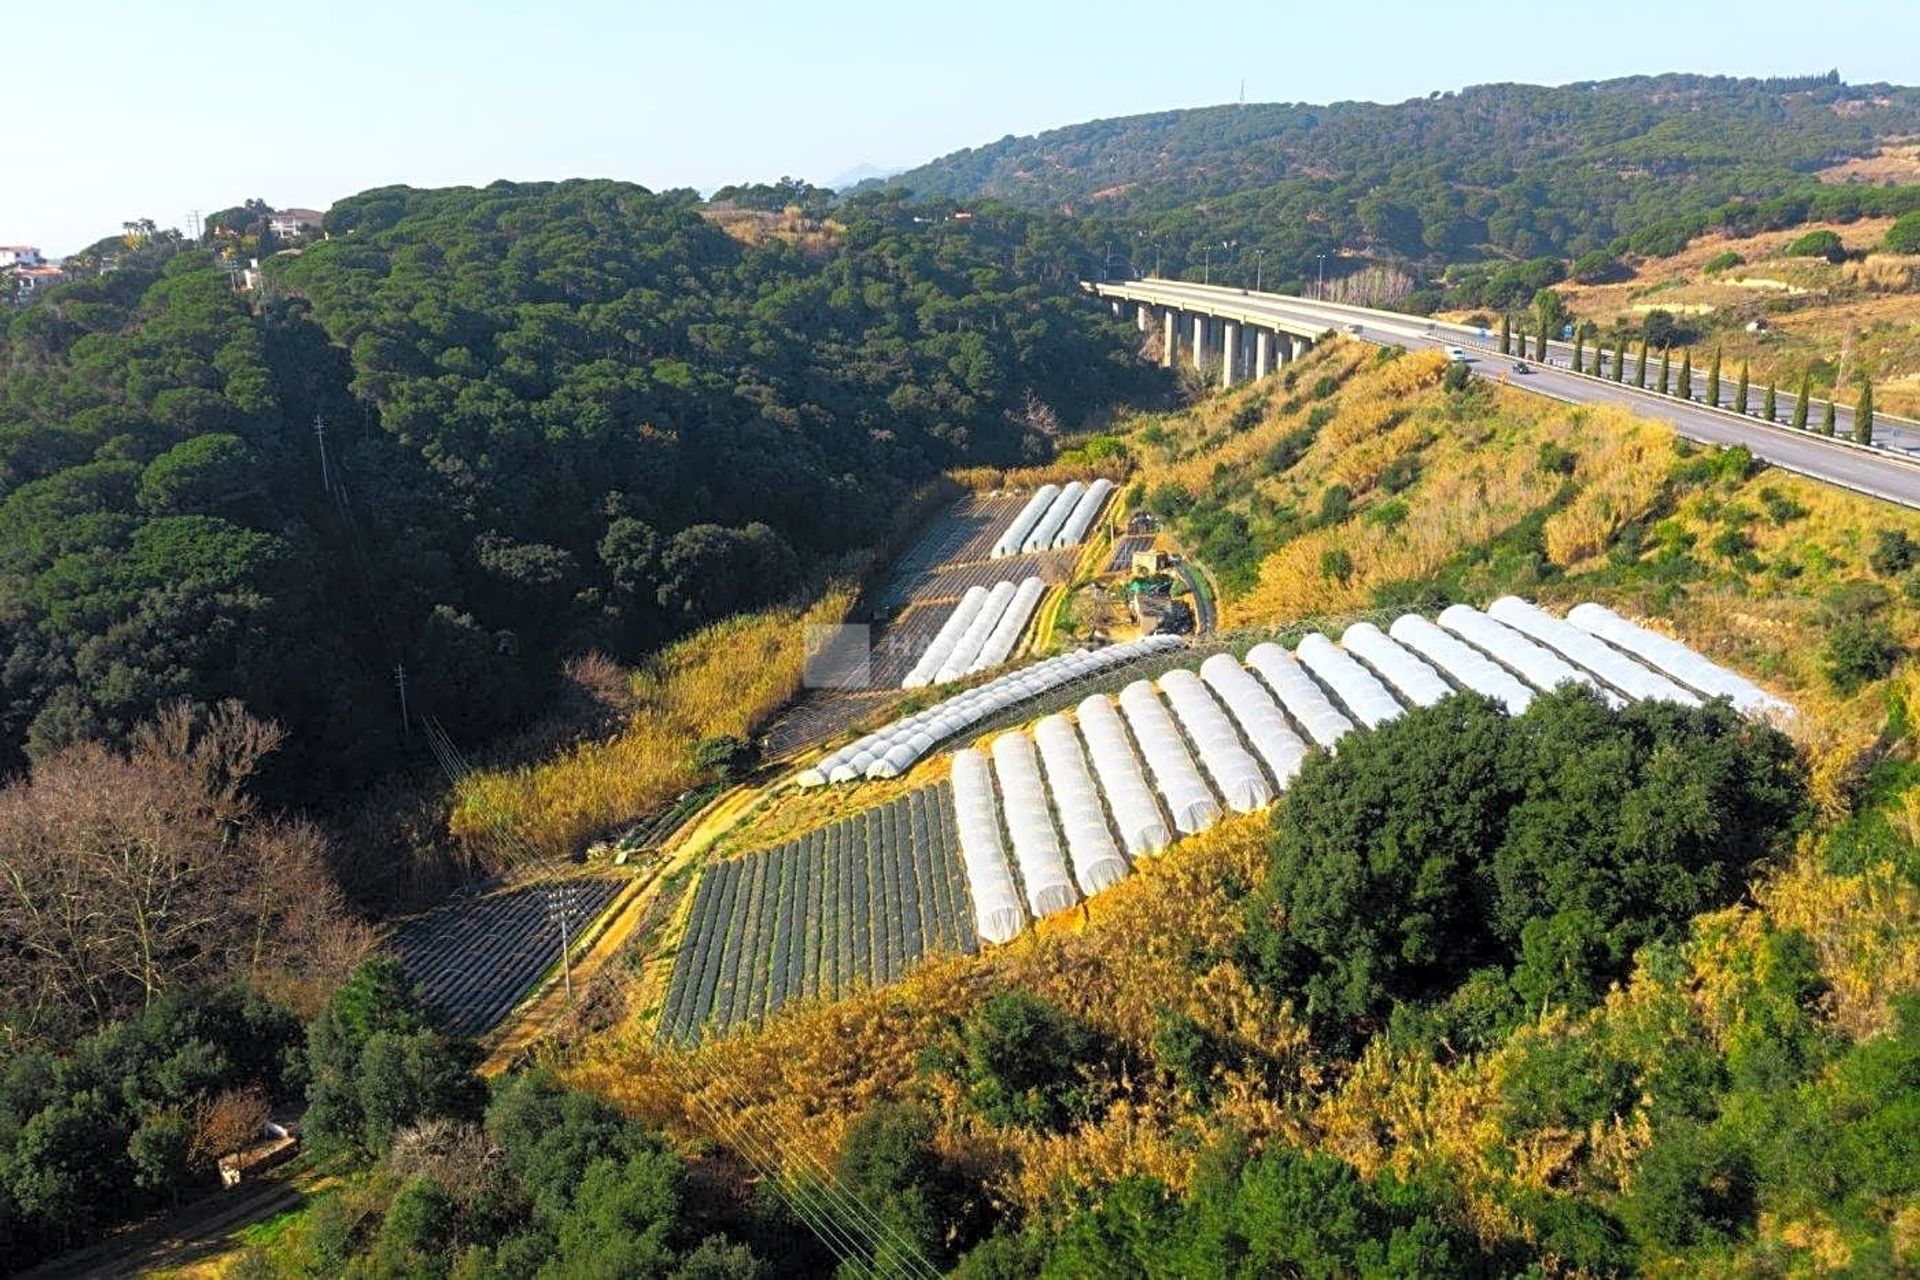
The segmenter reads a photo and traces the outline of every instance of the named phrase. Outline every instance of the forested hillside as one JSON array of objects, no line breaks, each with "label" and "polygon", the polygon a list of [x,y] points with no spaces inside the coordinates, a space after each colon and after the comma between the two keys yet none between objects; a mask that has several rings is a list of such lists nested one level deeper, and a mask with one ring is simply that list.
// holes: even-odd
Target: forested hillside
[{"label": "forested hillside", "polygon": [[302,799],[391,764],[401,731],[395,672],[404,663],[411,710],[470,737],[511,725],[546,692],[559,656],[591,647],[634,659],[690,626],[803,591],[827,559],[876,540],[916,484],[956,463],[1013,463],[1045,454],[1045,429],[1156,385],[1127,352],[1127,331],[1071,298],[1077,251],[1054,219],[1013,211],[949,223],[890,195],[852,202],[804,248],[774,236],[748,245],[707,221],[697,200],[608,181],[442,190],[380,189],[342,201],[328,215],[329,239],[269,260],[261,299],[243,297],[205,251],[173,241],[128,245],[118,269],[71,284],[10,317],[0,355],[0,771],[87,737],[119,738],[164,702],[234,697],[291,731],[278,767],[300,780]]},{"label": "forested hillside", "polygon": [[1920,132],[1920,90],[1882,85],[1849,86],[1830,76],[1758,81],[1670,74],[1564,86],[1485,85],[1390,105],[1359,103],[1222,106],[1091,122],[954,153],[893,178],[890,185],[928,195],[1005,200],[1110,220],[1116,265],[1199,275],[1210,247],[1213,279],[1251,284],[1254,250],[1263,250],[1266,281],[1296,284],[1316,272],[1319,254],[1358,253],[1435,265],[1482,258],[1574,257],[1595,250],[1673,251],[1688,226],[1737,203],[1728,216],[1774,222],[1882,209],[1891,194],[1872,187],[1822,188],[1815,172],[1838,161],[1873,153],[1884,140]]}]

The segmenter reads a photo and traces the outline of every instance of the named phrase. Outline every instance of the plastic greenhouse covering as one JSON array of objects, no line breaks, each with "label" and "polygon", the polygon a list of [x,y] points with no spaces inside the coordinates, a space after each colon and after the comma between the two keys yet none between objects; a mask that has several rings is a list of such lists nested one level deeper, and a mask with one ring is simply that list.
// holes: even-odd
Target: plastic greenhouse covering
[{"label": "plastic greenhouse covering", "polygon": [[988,598],[989,589],[979,584],[968,588],[902,682],[902,688],[913,689],[930,684]]},{"label": "plastic greenhouse covering", "polygon": [[1197,751],[1203,766],[1229,807],[1240,813],[1249,813],[1273,803],[1274,792],[1253,755],[1245,749],[1235,728],[1199,677],[1186,669],[1175,669],[1160,677],[1160,689]]},{"label": "plastic greenhouse covering", "polygon": [[1128,685],[1119,695],[1119,704],[1159,792],[1166,803],[1177,830],[1189,835],[1208,829],[1222,817],[1220,807],[1202,779],[1174,721],[1159,700],[1149,682],[1141,680]]},{"label": "plastic greenhouse covering", "polygon": [[1113,482],[1102,477],[1089,485],[1052,541],[1053,548],[1064,548],[1077,545],[1084,540],[1114,487]]},{"label": "plastic greenhouse covering", "polygon": [[1129,741],[1120,716],[1105,695],[1094,695],[1083,700],[1077,707],[1077,718],[1096,776],[1128,854],[1133,857],[1160,852],[1173,838]]},{"label": "plastic greenhouse covering", "polygon": [[1079,896],[1066,865],[1064,851],[1054,825],[1034,743],[1025,733],[1013,732],[997,737],[992,746],[994,770],[1001,794],[1006,826],[1029,908],[1037,920],[1074,906]]},{"label": "plastic greenhouse covering", "polygon": [[1503,623],[1465,605],[1452,605],[1440,613],[1438,624],[1484,650],[1537,689],[1552,690],[1569,681],[1602,690],[1612,705],[1621,705],[1621,700],[1602,685],[1588,672],[1575,668],[1556,653]]},{"label": "plastic greenhouse covering", "polygon": [[962,861],[974,907],[977,932],[983,939],[1001,944],[1019,935],[1025,923],[1003,844],[987,756],[977,749],[967,748],[953,756],[953,787],[957,830],[961,849]]},{"label": "plastic greenhouse covering", "polygon": [[1462,640],[1419,615],[1410,614],[1397,619],[1388,630],[1393,638],[1420,654],[1451,675],[1465,688],[1499,701],[1511,715],[1523,714],[1534,697],[1533,691],[1505,669]]},{"label": "plastic greenhouse covering", "polygon": [[1329,686],[1355,716],[1369,728],[1375,728],[1400,716],[1405,710],[1380,680],[1322,634],[1315,632],[1302,637],[1296,649],[1296,656],[1305,667]]},{"label": "plastic greenhouse covering", "polygon": [[1053,714],[1036,723],[1033,732],[1076,881],[1088,896],[1097,893],[1124,878],[1130,870],[1114,839],[1101,802],[1099,790],[1073,727],[1063,715]]},{"label": "plastic greenhouse covering", "polygon": [[1051,547],[1054,539],[1087,489],[1084,482],[1074,481],[1065,486],[1027,536],[1022,545],[1023,552],[1043,551]]},{"label": "plastic greenhouse covering", "polygon": [[1665,700],[1695,707],[1701,700],[1662,675],[1630,659],[1591,634],[1512,595],[1493,602],[1487,613],[1550,646],[1631,698]]},{"label": "plastic greenhouse covering", "polygon": [[1030,576],[1021,582],[969,670],[969,674],[990,669],[1004,663],[1016,646],[1046,589],[1043,580],[1036,576]]},{"label": "plastic greenhouse covering", "polygon": [[1018,589],[1017,582],[1007,580],[994,584],[980,611],[974,618],[934,677],[934,684],[948,683],[961,678],[969,672]]},{"label": "plastic greenhouse covering", "polygon": [[[953,737],[1008,708],[1073,681],[1184,644],[1177,636],[1151,636],[1093,651],[1080,650],[1055,656],[1010,672],[888,725],[833,751],[795,777],[801,787],[850,782],[863,777],[894,778],[939,743]],[[910,760],[892,750],[903,743],[913,748]]]},{"label": "plastic greenhouse covering", "polygon": [[1347,627],[1341,638],[1341,647],[1371,666],[1385,681],[1415,706],[1432,707],[1454,691],[1430,665],[1369,622],[1360,622]]},{"label": "plastic greenhouse covering", "polygon": [[1626,619],[1597,603],[1585,603],[1575,606],[1566,617],[1570,623],[1642,659],[1683,684],[1710,697],[1726,697],[1743,714],[1767,716],[1791,715],[1792,707],[1741,676],[1711,661],[1682,643]]},{"label": "plastic greenhouse covering", "polygon": [[1029,533],[1045,514],[1060,491],[1058,485],[1048,484],[1038,489],[1009,524],[991,550],[991,558],[1002,558],[1018,554]]},{"label": "plastic greenhouse covering", "polygon": [[1288,724],[1283,713],[1265,688],[1229,654],[1216,654],[1203,661],[1199,675],[1220,697],[1283,790],[1298,772],[1308,748]]},{"label": "plastic greenhouse covering", "polygon": [[1264,642],[1253,647],[1247,655],[1246,664],[1263,676],[1285,709],[1318,745],[1329,748],[1355,727],[1350,719],[1335,706],[1291,653],[1275,643]]}]

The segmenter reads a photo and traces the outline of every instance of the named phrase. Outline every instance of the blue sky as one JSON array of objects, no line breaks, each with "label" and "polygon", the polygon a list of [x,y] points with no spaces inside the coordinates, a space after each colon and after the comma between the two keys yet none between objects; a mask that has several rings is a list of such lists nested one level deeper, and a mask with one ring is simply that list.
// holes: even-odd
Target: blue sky
[{"label": "blue sky", "polygon": [[311,208],[367,187],[606,175],[662,188],[796,175],[823,182],[863,162],[899,168],[960,147],[1098,117],[1233,101],[1243,77],[1248,101],[1394,100],[1503,79],[1547,83],[1670,70],[1793,75],[1837,67],[1849,82],[1920,80],[1920,5],[1912,0],[1658,4],[1629,0],[1583,4],[1132,3],[1058,4],[1037,0],[941,0],[872,5],[842,0],[730,0],[701,4],[396,0],[257,5],[7,0],[10,31],[38,31],[39,41],[13,41],[0,97],[16,143],[0,191],[0,243],[36,243],[52,254],[74,250],[140,215],[168,226],[250,196]]}]

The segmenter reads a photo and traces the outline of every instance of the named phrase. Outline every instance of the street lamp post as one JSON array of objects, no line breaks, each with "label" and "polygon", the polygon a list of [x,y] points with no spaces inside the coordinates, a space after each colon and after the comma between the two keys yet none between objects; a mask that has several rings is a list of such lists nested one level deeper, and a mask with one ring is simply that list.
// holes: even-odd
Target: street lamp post
[{"label": "street lamp post", "polygon": [[1261,292],[1264,248],[1257,248],[1254,252],[1256,263],[1256,278],[1255,293]]},{"label": "street lamp post", "polygon": [[1318,279],[1316,289],[1316,299],[1324,302],[1324,263],[1327,255],[1323,253],[1316,255],[1318,266]]}]

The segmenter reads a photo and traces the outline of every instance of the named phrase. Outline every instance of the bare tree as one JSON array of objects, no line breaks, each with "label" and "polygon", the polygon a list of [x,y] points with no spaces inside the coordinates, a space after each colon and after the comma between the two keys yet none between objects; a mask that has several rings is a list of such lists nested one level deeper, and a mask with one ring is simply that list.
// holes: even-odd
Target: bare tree
[{"label": "bare tree", "polygon": [[36,1026],[89,1026],[148,1004],[162,992],[183,982],[248,977],[264,986],[321,987],[366,949],[369,934],[347,916],[340,894],[326,871],[324,841],[311,827],[260,813],[244,788],[262,761],[281,741],[280,730],[230,702],[208,712],[173,706],[139,728],[124,751],[95,743],[77,744],[36,765],[30,776],[0,791],[0,989],[7,993],[0,1026],[13,1035],[32,1034]]}]

